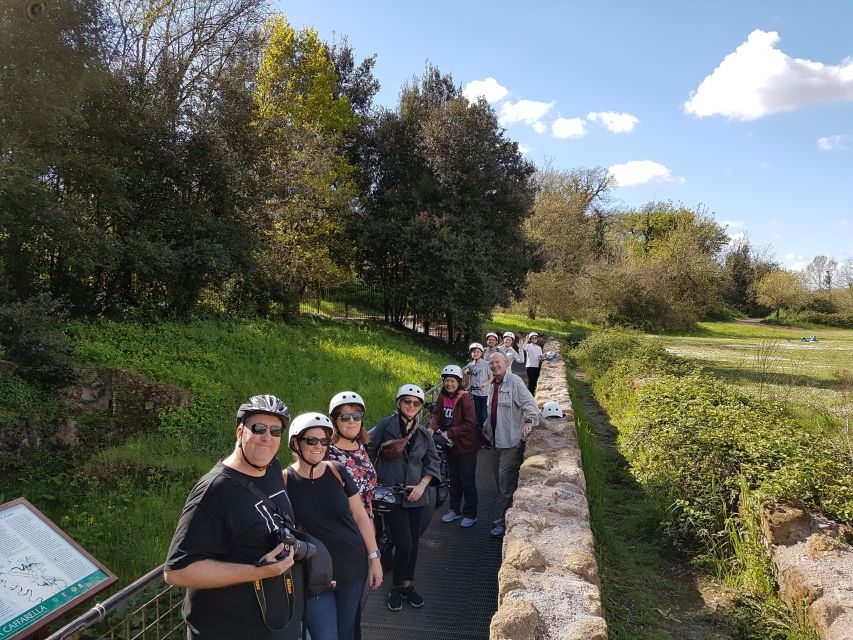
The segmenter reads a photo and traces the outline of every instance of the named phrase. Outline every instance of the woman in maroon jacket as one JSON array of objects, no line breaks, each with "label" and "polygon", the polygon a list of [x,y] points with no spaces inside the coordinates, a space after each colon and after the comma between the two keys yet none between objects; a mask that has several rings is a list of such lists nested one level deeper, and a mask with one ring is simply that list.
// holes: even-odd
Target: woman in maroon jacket
[{"label": "woman in maroon jacket", "polygon": [[462,374],[461,368],[455,365],[447,365],[442,371],[443,386],[432,412],[429,428],[432,432],[441,434],[452,444],[446,448],[450,482],[449,490],[450,498],[450,509],[442,518],[442,523],[449,523],[461,519],[460,526],[466,528],[473,526],[477,520],[476,460],[479,447],[479,439],[475,424],[476,420],[475,406],[471,397],[468,393],[460,389]]}]

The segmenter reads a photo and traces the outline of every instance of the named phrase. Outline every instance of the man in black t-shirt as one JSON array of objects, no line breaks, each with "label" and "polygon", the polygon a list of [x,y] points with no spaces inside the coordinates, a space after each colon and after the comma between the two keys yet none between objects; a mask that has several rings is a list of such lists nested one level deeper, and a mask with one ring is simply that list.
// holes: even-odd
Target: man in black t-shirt
[{"label": "man in black t-shirt", "polygon": [[285,517],[293,522],[293,511],[287,496],[276,455],[280,446],[282,433],[289,423],[288,408],[274,395],[253,396],[237,410],[236,449],[200,479],[188,497],[171,543],[163,577],[168,584],[188,588],[182,611],[187,624],[187,638],[201,640],[296,640],[302,637],[304,586],[301,563],[294,564],[293,549],[285,556],[283,544],[276,542],[275,530],[285,526]]}]

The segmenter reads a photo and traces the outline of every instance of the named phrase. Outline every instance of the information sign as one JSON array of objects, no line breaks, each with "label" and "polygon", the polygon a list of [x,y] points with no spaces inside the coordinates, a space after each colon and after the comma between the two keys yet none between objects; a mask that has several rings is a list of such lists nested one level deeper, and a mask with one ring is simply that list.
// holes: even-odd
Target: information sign
[{"label": "information sign", "polygon": [[111,584],[118,578],[68,536],[24,498],[19,499],[0,505],[0,640],[22,637],[31,633]]}]

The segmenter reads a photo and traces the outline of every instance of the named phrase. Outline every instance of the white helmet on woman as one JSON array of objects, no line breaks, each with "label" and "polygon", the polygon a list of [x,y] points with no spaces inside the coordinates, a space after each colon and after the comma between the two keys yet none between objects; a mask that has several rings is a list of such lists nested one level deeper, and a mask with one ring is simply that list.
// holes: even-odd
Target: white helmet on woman
[{"label": "white helmet on woman", "polygon": [[527,339],[529,340],[534,337],[538,338],[539,336],[539,334],[537,332],[533,331],[528,334]]},{"label": "white helmet on woman", "polygon": [[334,395],[330,401],[329,406],[329,416],[339,407],[345,405],[360,405],[363,411],[366,406],[362,397],[357,393],[353,391],[343,391]]},{"label": "white helmet on woman", "polygon": [[455,377],[461,381],[463,377],[461,368],[456,365],[447,365],[442,369],[441,376],[442,380],[446,377],[451,376]]},{"label": "white helmet on woman", "polygon": [[541,412],[543,417],[544,418],[553,417],[557,417],[561,418],[564,417],[563,412],[558,403],[553,401],[549,401],[544,404]]},{"label": "white helmet on woman", "polygon": [[469,344],[468,350],[469,352],[475,349],[480,349],[478,350],[484,351],[484,349],[483,345],[477,342],[476,342]]},{"label": "white helmet on woman", "polygon": [[332,423],[329,417],[318,412],[310,412],[301,414],[295,417],[290,424],[288,435],[289,442],[303,432],[312,428],[321,428],[326,432],[328,437],[331,438],[334,430]]},{"label": "white helmet on woman", "polygon": [[423,390],[419,386],[412,384],[403,384],[397,391],[395,400],[398,400],[402,397],[407,395],[417,397],[423,402],[425,401],[425,395]]},{"label": "white helmet on woman", "polygon": [[504,332],[502,337],[505,338],[510,338],[515,339],[515,335],[514,333],[510,331],[505,331],[507,332]]},{"label": "white helmet on woman", "polygon": [[489,337],[494,337],[496,340],[500,338],[499,337],[497,333],[493,332],[488,332],[486,335],[486,337],[487,341]]}]

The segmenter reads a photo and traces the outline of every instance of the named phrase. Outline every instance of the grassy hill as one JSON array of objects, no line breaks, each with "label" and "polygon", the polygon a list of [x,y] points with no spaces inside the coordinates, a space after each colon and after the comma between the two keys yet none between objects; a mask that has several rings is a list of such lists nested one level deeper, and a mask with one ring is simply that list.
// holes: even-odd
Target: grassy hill
[{"label": "grassy hill", "polygon": [[[110,322],[76,322],[69,326],[78,366],[130,369],[152,382],[175,384],[193,394],[189,407],[164,411],[155,430],[133,437],[115,446],[96,451],[75,465],[59,451],[37,450],[0,481],[0,502],[24,495],[127,583],[162,562],[184,500],[194,481],[234,447],[234,412],[239,402],[256,393],[273,393],[286,400],[292,415],[311,410],[326,412],[330,396],[343,389],[355,389],[365,398],[368,427],[393,410],[394,394],[399,385],[411,381],[425,386],[437,380],[442,365],[461,359],[436,343],[426,343],[408,334],[377,325],[313,320],[300,318],[285,323],[257,320],[201,320],[189,323],[159,323],[148,326]],[[0,374],[0,412],[8,421],[26,419],[26,407],[56,405],[55,399],[41,395],[10,373]],[[283,465],[291,458],[284,444],[280,456]]]}]

